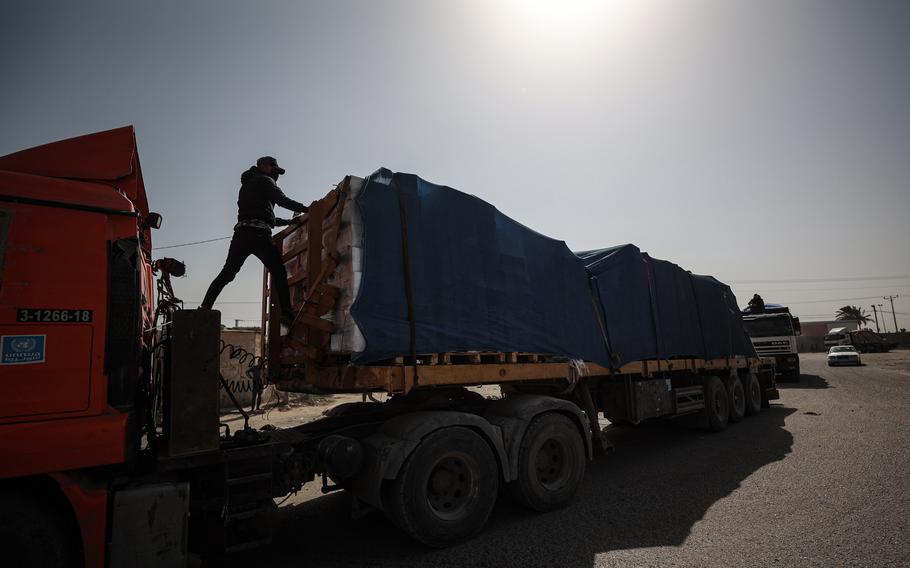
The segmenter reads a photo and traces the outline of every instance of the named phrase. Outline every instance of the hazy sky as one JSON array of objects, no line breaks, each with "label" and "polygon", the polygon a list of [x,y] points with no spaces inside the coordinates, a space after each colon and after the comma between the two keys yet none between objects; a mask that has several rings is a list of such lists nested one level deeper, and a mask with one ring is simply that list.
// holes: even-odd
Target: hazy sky
[{"label": "hazy sky", "polygon": [[[827,318],[844,303],[868,306],[895,292],[899,325],[910,324],[910,2],[585,0],[352,2],[135,1],[25,2],[6,0],[0,6],[0,155],[58,139],[129,124],[135,125],[150,204],[166,220],[154,243],[163,246],[229,235],[235,220],[239,176],[259,155],[274,154],[289,173],[279,181],[286,193],[306,203],[320,197],[346,174],[366,175],[383,165],[475,194],[521,222],[578,250],[632,242],[653,255],[731,283],[742,304],[757,290],[769,301],[786,302],[806,320]],[[188,262],[188,277],[175,283],[180,297],[197,303],[224,260],[229,241],[159,251]],[[252,258],[220,298],[224,321],[259,318],[260,263]]]}]

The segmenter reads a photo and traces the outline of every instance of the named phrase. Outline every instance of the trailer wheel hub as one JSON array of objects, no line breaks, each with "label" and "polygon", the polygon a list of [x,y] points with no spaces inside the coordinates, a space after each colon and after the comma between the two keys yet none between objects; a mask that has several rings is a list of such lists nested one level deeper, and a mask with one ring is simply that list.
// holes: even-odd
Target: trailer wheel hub
[{"label": "trailer wheel hub", "polygon": [[476,481],[471,469],[460,457],[448,456],[437,462],[429,477],[427,491],[427,499],[434,513],[441,518],[448,519],[455,519],[461,516],[472,497],[476,492]]},{"label": "trailer wheel hub", "polygon": [[535,462],[535,467],[537,474],[538,480],[541,484],[549,489],[558,489],[563,484],[566,473],[566,451],[561,440],[554,438],[547,439],[539,450]]}]

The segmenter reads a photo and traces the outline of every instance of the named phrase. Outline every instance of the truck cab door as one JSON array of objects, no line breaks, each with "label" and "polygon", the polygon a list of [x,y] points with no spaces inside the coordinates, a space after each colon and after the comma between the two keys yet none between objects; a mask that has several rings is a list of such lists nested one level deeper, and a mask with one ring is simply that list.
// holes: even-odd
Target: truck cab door
[{"label": "truck cab door", "polygon": [[102,386],[101,376],[103,366],[94,349],[97,319],[104,316],[104,299],[107,286],[107,216],[73,209],[19,203],[13,203],[0,210],[0,390],[0,421],[21,421],[27,417],[89,412],[94,386]]}]

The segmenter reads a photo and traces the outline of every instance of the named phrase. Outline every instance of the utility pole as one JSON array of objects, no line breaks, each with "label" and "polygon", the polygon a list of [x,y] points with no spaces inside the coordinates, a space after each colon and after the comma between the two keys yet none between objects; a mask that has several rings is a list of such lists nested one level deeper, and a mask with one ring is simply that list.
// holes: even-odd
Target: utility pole
[{"label": "utility pole", "polygon": [[871,307],[872,307],[874,314],[876,326],[876,333],[880,332],[880,330],[877,316],[876,307],[874,303]]},{"label": "utility pole", "polygon": [[882,319],[882,327],[884,331],[884,333],[887,333],[887,329],[886,320],[884,315],[883,304],[877,304],[879,311],[883,314]]},{"label": "utility pole", "polygon": [[898,329],[896,319],[896,314],[894,310],[893,299],[894,299],[900,296],[898,295],[891,295],[882,298],[889,300],[891,304],[892,310],[892,314],[894,322],[895,329],[895,333],[897,333]]}]

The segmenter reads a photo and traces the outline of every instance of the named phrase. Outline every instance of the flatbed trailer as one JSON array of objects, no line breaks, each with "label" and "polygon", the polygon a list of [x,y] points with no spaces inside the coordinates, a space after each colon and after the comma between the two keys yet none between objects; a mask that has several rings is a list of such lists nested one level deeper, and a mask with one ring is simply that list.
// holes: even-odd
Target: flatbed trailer
[{"label": "flatbed trailer", "polygon": [[[279,389],[307,393],[388,393],[388,402],[351,403],[334,408],[327,417],[293,429],[308,440],[297,448],[305,453],[316,448],[306,478],[323,477],[324,490],[346,488],[353,494],[355,513],[379,509],[410,535],[429,546],[444,546],[471,537],[483,527],[495,501],[500,479],[519,501],[533,510],[546,511],[569,504],[581,482],[587,460],[611,448],[600,418],[614,425],[634,425],[650,420],[698,415],[707,429],[717,431],[761,410],[777,397],[773,358],[748,357],[655,359],[629,362],[615,368],[539,353],[483,351],[403,354],[372,364],[357,364],[352,354],[331,351],[332,310],[343,291],[329,282],[341,255],[336,248],[342,222],[341,197],[353,178],[347,177],[326,197],[313,203],[302,223],[309,243],[322,243],[318,248],[298,242],[285,252],[285,260],[302,266],[290,284],[304,284],[303,293],[296,296],[297,320],[286,338],[279,334],[278,312],[266,272],[263,278],[263,350],[266,360],[266,375]],[[468,386],[499,385],[501,397],[484,398]],[[274,236],[280,247],[293,226]]]},{"label": "flatbed trailer", "polygon": [[[530,381],[565,381],[573,372],[573,364],[567,361],[553,362],[556,358],[539,354],[500,352],[459,352],[428,355],[418,355],[417,364],[402,361],[397,363],[368,365],[338,364],[315,369],[303,379],[282,380],[278,383],[283,389],[298,392],[321,392],[352,393],[379,391],[392,395],[409,393],[412,389],[435,387],[522,383]],[[690,374],[726,372],[733,370],[759,370],[775,363],[772,357],[757,358],[732,357],[711,359],[669,359],[636,361],[612,370],[594,363],[584,363],[583,379],[606,379],[632,376],[644,378],[662,377],[677,374]],[[456,363],[437,363],[429,357],[455,359]]]}]

